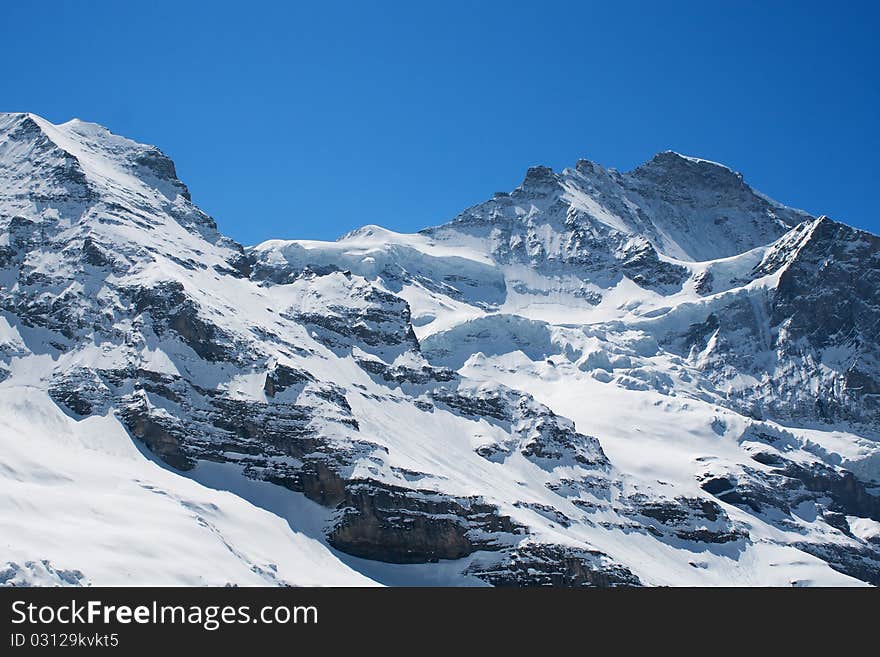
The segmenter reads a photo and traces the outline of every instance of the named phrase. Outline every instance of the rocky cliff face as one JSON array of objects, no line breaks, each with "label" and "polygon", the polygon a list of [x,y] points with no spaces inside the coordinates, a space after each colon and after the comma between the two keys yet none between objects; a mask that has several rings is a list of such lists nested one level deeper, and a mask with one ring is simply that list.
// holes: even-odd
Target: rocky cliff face
[{"label": "rocky cliff face", "polygon": [[[517,189],[468,210],[446,225],[406,236],[367,226],[333,243],[271,241],[247,250],[220,234],[213,220],[198,209],[165,154],[77,120],[57,127],[33,115],[11,114],[0,117],[0,397],[8,403],[9,428],[29,425],[22,398],[93,446],[101,421],[144,451],[133,460],[155,459],[165,467],[163,496],[184,500],[175,487],[204,486],[236,494],[208,504],[180,501],[200,550],[220,540],[227,581],[312,582],[284,565],[302,532],[319,581],[514,585],[880,583],[880,451],[878,447],[878,238],[824,218],[816,219],[769,200],[721,165],[666,152],[626,174],[585,161],[560,173],[536,166]],[[100,568],[22,533],[6,559],[11,580],[76,570],[78,583],[107,581]],[[65,529],[50,520],[55,499],[85,495],[86,487],[62,473],[27,483],[40,491],[28,512],[12,504],[1,518],[14,528],[25,514],[45,514],[44,537]],[[81,508],[95,530],[73,539],[99,558],[121,548],[96,499]],[[286,520],[290,539],[257,559],[264,517]],[[193,549],[180,528],[150,538],[171,556]],[[53,452],[106,462],[107,450],[56,445],[44,431]],[[144,584],[170,581],[171,568],[161,561],[132,578]],[[26,467],[11,463],[1,483],[18,500]],[[152,499],[158,487],[139,469],[131,500]],[[247,521],[222,522],[244,498]],[[12,432],[7,454],[28,453]],[[149,532],[149,523],[132,518],[132,533]]]}]

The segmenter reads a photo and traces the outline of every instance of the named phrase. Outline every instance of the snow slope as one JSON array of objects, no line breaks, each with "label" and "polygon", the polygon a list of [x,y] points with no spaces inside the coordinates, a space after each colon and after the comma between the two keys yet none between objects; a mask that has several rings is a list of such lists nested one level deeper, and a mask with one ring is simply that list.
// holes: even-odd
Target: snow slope
[{"label": "snow slope", "polygon": [[[0,396],[0,430],[3,458],[3,514],[4,557],[16,565],[15,584],[52,584],[63,583],[122,585],[137,582],[198,586],[234,583],[257,585],[367,585],[372,581],[343,565],[318,534],[309,534],[309,527],[293,528],[284,517],[268,512],[227,491],[214,489],[161,467],[142,453],[115,418],[94,416],[78,422],[63,414],[45,393],[31,388],[2,386]],[[309,501],[290,500],[289,507],[301,506],[295,517],[319,513]],[[68,574],[65,578],[40,579],[46,563]],[[240,476],[232,469],[227,474],[225,485]]]}]

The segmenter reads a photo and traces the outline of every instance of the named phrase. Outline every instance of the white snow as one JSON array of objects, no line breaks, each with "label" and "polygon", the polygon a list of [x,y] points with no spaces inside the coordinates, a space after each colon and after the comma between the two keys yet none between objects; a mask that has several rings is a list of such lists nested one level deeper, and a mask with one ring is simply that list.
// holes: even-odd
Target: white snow
[{"label": "white snow", "polygon": [[[220,481],[211,475],[212,465],[205,464],[187,478],[157,464],[139,450],[117,420],[111,417],[90,417],[78,422],[64,415],[42,390],[0,386],[0,527],[0,574],[4,562],[21,566],[32,561],[46,561],[55,569],[80,571],[87,585],[367,585],[373,581],[345,566],[327,547],[315,525],[316,506],[291,494],[274,495],[285,499],[285,514],[259,507],[228,490],[239,480],[257,486],[229,467]],[[35,575],[24,580],[28,584],[46,583]],[[271,493],[282,489],[264,483]]]}]

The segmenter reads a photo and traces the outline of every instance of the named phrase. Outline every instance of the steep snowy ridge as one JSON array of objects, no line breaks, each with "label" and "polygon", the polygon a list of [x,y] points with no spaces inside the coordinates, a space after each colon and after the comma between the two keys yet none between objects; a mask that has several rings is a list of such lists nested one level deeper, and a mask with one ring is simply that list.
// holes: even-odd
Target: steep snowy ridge
[{"label": "steep snowy ridge", "polygon": [[518,188],[467,210],[446,225],[407,235],[368,225],[332,242],[274,240],[246,249],[220,234],[213,220],[198,209],[162,151],[77,120],[56,126],[32,114],[0,114],[0,514],[0,584],[172,584],[759,585],[880,584],[880,335],[880,240],[869,234],[783,206],[748,187],[740,175],[721,165],[667,151],[627,174],[583,160],[560,173],[534,166]]}]

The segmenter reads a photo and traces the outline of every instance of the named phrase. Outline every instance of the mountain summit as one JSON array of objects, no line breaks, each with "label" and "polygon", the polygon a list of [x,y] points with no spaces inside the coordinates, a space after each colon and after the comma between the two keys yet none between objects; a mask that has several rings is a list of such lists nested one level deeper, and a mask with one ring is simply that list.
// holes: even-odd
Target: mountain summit
[{"label": "mountain summit", "polygon": [[0,519],[7,540],[0,550],[0,584],[550,585],[563,586],[708,585],[878,585],[880,574],[880,237],[773,202],[724,165],[665,151],[627,174],[582,159],[571,169],[530,168],[520,186],[466,210],[444,225],[405,235],[368,225],[332,242],[273,240],[246,249],[225,236],[196,205],[165,154],[76,119],[58,126],[31,114],[2,114],[0,118]]}]

